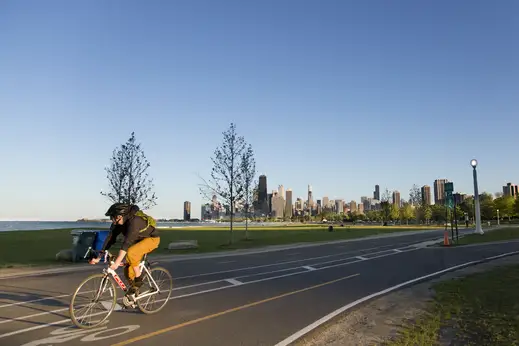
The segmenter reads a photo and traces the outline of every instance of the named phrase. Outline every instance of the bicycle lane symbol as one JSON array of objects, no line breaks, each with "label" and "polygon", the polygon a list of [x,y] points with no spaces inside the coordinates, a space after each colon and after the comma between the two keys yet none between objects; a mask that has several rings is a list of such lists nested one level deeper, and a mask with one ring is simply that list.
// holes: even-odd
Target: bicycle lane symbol
[{"label": "bicycle lane symbol", "polygon": [[37,340],[21,345],[24,346],[28,346],[51,345],[60,344],[77,339],[83,342],[95,342],[123,335],[134,331],[140,328],[140,325],[130,325],[111,328],[106,327],[106,325],[109,321],[108,320],[103,323],[105,326],[86,330],[79,330],[73,326],[69,326],[57,329],[49,333],[51,336],[44,339]]}]

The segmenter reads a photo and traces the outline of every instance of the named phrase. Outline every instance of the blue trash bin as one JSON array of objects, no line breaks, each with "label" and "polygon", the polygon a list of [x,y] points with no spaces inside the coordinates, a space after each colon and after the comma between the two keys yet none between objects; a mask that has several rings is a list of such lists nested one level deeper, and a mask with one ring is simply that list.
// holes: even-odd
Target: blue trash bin
[{"label": "blue trash bin", "polygon": [[94,246],[93,245],[94,250],[101,250],[104,243],[109,233],[109,231],[104,231],[98,230],[100,231],[96,231],[97,234],[95,239]]}]

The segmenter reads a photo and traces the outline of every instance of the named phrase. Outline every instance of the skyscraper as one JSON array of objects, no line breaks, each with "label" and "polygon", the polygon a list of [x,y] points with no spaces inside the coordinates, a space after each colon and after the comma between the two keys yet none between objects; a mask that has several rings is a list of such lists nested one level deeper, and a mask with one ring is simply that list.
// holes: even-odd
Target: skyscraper
[{"label": "skyscraper", "polygon": [[184,204],[184,221],[189,221],[190,219],[191,207],[191,203],[189,201],[185,201]]},{"label": "skyscraper", "polygon": [[511,196],[515,198],[517,198],[519,194],[519,190],[518,185],[510,183],[507,183],[507,185],[503,186],[503,195],[506,196]]},{"label": "skyscraper", "polygon": [[381,201],[380,200],[380,189],[379,185],[375,185],[375,190],[373,195],[375,200]]},{"label": "skyscraper", "polygon": [[425,185],[421,187],[421,194],[422,204],[427,205],[431,205],[431,191],[430,186],[426,185]]},{"label": "skyscraper", "polygon": [[312,187],[311,185],[308,185],[308,209],[311,211],[313,204]]},{"label": "skyscraper", "polygon": [[292,212],[293,208],[292,201],[293,196],[292,191],[291,189],[287,189],[286,192],[285,212],[285,213],[287,217],[292,217],[293,213]]},{"label": "skyscraper", "polygon": [[393,203],[395,205],[398,207],[400,207],[401,200],[400,196],[400,192],[395,190],[392,195]]},{"label": "skyscraper", "polygon": [[329,198],[327,197],[323,197],[322,204],[323,209],[324,209],[328,210],[329,208]]},{"label": "skyscraper", "polygon": [[445,184],[449,181],[446,179],[438,179],[434,181],[434,198],[435,204],[438,204],[443,205],[445,202]]},{"label": "skyscraper", "polygon": [[357,204],[353,199],[350,203],[349,210],[350,208],[350,212],[352,212],[352,213],[357,211]]},{"label": "skyscraper", "polygon": [[269,197],[267,191],[267,179],[266,175],[260,175],[259,177],[258,188],[258,204],[259,214],[263,214],[268,215],[269,213]]}]

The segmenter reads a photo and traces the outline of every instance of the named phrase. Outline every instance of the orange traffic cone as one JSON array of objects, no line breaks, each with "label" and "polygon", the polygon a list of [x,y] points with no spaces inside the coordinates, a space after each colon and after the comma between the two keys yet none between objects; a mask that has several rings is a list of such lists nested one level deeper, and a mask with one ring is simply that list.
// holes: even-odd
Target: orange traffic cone
[{"label": "orange traffic cone", "polygon": [[446,230],[444,233],[444,244],[442,245],[447,246],[451,245],[449,243],[449,241],[448,233]]}]

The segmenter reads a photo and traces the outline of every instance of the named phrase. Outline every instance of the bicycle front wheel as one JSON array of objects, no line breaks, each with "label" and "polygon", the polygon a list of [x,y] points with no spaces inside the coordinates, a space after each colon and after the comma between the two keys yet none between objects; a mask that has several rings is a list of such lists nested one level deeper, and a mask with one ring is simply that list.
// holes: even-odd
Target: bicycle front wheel
[{"label": "bicycle front wheel", "polygon": [[[172,291],[173,283],[172,277],[168,270],[162,267],[155,267],[150,272],[151,275],[146,275],[143,281],[143,285],[140,290],[142,292],[137,298],[137,303],[139,310],[146,314],[153,314],[158,312],[165,306],[169,299]],[[143,295],[142,299],[138,297]],[[153,284],[153,280],[157,285]]]},{"label": "bicycle front wheel", "polygon": [[83,280],[76,290],[72,297],[69,308],[70,317],[72,321],[78,328],[87,329],[97,327],[107,319],[116,307],[117,301],[116,287],[113,281],[107,275],[101,274],[94,274]]}]

